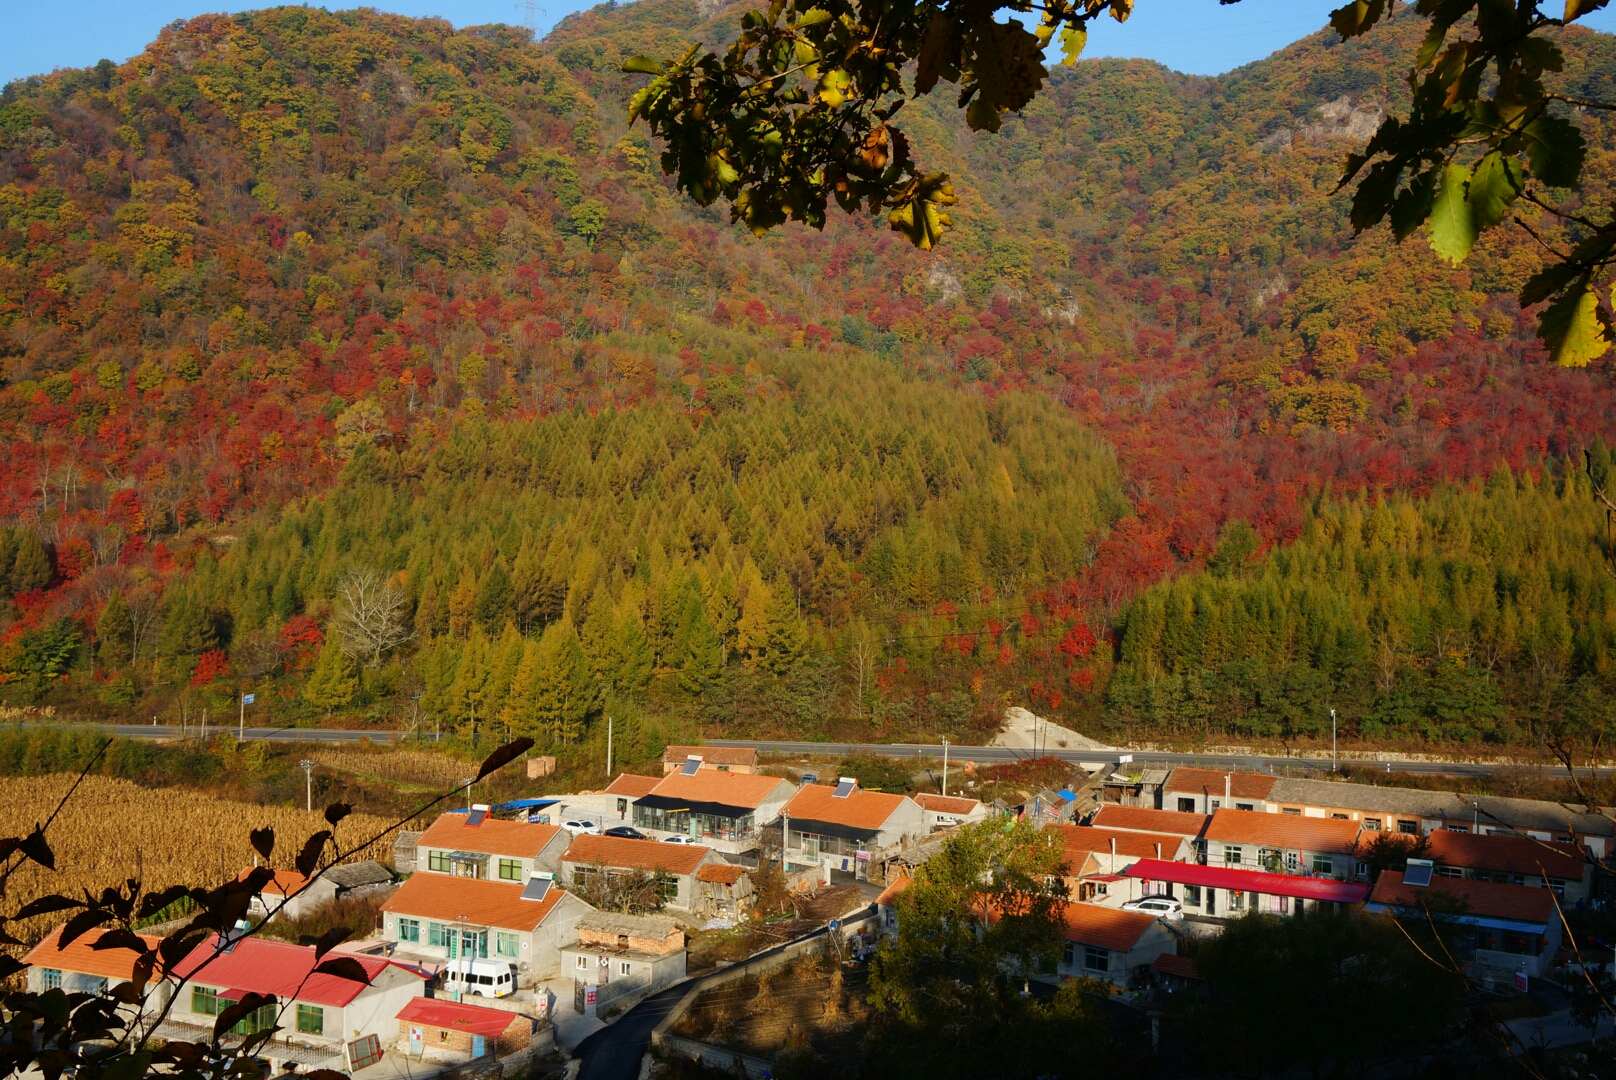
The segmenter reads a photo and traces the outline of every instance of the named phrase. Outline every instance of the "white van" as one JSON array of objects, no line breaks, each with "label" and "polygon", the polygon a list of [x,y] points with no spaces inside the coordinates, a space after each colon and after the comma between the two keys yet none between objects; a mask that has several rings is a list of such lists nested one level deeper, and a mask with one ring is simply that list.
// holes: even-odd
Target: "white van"
[{"label": "white van", "polygon": [[450,962],[442,974],[443,990],[447,995],[459,990],[465,995],[492,997],[505,997],[515,992],[517,985],[515,965],[506,962],[481,959],[457,959]]}]

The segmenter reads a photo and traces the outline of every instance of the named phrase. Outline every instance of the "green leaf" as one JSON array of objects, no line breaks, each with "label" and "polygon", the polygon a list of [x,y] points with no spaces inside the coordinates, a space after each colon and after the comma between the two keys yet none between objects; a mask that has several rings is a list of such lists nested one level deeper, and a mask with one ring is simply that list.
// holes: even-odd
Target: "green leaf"
[{"label": "green leaf", "polygon": [[624,74],[637,73],[652,75],[660,75],[665,73],[665,68],[661,63],[651,58],[641,55],[637,55],[623,62],[620,69]]},{"label": "green leaf", "polygon": [[1086,45],[1087,35],[1086,26],[1082,25],[1064,27],[1060,34],[1061,48],[1063,56],[1062,63],[1066,65],[1074,65],[1080,57]]},{"label": "green leaf", "polygon": [[795,25],[797,29],[801,29],[820,24],[831,20],[832,16],[830,12],[821,8],[813,8],[799,15]]},{"label": "green leaf", "polygon": [[1545,115],[1532,122],[1523,132],[1528,144],[1527,151],[1532,177],[1551,187],[1572,187],[1577,184],[1586,151],[1584,139],[1579,129],[1567,119]]},{"label": "green leaf", "polygon": [[1554,362],[1565,367],[1583,367],[1604,354],[1610,348],[1610,340],[1599,317],[1597,299],[1587,278],[1558,299],[1544,312],[1539,325],[1539,335],[1547,347]]},{"label": "green leaf", "polygon": [[1344,40],[1358,36],[1368,31],[1383,16],[1385,9],[1385,0],[1356,0],[1332,12],[1328,22]]},{"label": "green leaf", "polygon": [[1467,200],[1467,187],[1472,173],[1469,167],[1451,162],[1443,171],[1426,225],[1433,250],[1451,265],[1458,265],[1469,253],[1479,233],[1472,209]]},{"label": "green leaf", "polygon": [[1524,189],[1524,173],[1518,161],[1497,151],[1485,155],[1475,168],[1468,187],[1468,201],[1478,229],[1483,230],[1494,227],[1500,223],[1508,209]]}]

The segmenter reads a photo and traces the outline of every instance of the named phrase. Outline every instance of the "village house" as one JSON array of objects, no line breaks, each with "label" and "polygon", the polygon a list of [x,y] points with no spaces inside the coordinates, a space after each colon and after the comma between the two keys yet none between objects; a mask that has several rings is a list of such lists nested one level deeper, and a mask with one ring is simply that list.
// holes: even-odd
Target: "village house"
[{"label": "village house", "polygon": [[1149,768],[1112,773],[1102,781],[1100,797],[1104,803],[1143,808],[1160,808],[1162,804],[1162,788],[1170,774],[1170,770],[1161,768]]},{"label": "village house", "polygon": [[585,1015],[594,1015],[593,1009],[603,1007],[627,994],[651,993],[686,977],[686,937],[675,920],[661,916],[639,916],[595,911],[578,922],[577,941],[561,950],[562,973],[583,989]]},{"label": "village house", "polygon": [[700,890],[695,879],[698,870],[710,864],[724,862],[716,852],[705,846],[661,843],[657,841],[583,834],[574,838],[561,858],[561,879],[566,886],[575,890],[593,884],[597,875],[604,875],[608,881],[638,874],[664,874],[662,899],[667,905],[689,911],[694,910]]},{"label": "village house", "polygon": [[684,835],[722,852],[738,854],[757,848],[759,828],[772,822],[796,788],[786,779],[737,772],[686,768],[664,777],[650,792],[633,803],[634,827],[658,836]]},{"label": "village house", "polygon": [[1309,779],[1277,778],[1268,801],[1270,811],[1306,816],[1357,820],[1366,831],[1383,831],[1415,835],[1443,831],[1484,835],[1503,834],[1585,847],[1597,858],[1616,851],[1616,823],[1599,813],[1582,813],[1551,801],[1462,794]]},{"label": "village house", "polygon": [[416,841],[416,870],[483,880],[510,882],[521,886],[535,873],[557,873],[560,857],[570,842],[570,834],[554,825],[495,819],[482,807],[471,812],[452,811],[441,814]]},{"label": "village house", "polygon": [[1548,889],[1448,877],[1431,877],[1427,886],[1405,880],[1406,872],[1382,871],[1369,896],[1365,911],[1423,919],[1430,916],[1471,930],[1463,939],[1478,964],[1507,974],[1522,970],[1531,977],[1538,977],[1561,945],[1561,923]]},{"label": "village house", "polygon": [[1211,814],[1220,809],[1263,811],[1268,808],[1268,798],[1278,777],[1266,774],[1233,772],[1185,767],[1174,768],[1162,787],[1158,809],[1197,814]]},{"label": "village house", "polygon": [[[392,873],[373,860],[330,867],[319,875],[311,878],[294,870],[276,869],[273,877],[249,901],[248,914],[253,920],[268,917],[298,919],[342,897],[372,895],[394,884]],[[244,869],[238,879],[244,879],[251,871]]]},{"label": "village house", "polygon": [[1199,849],[1205,830],[1211,819],[1211,815],[1107,804],[1099,806],[1087,823],[1092,826],[1122,831],[1180,835],[1190,840]]},{"label": "village house", "polygon": [[1196,857],[1196,848],[1188,838],[1177,834],[1136,832],[1123,830],[1067,825],[1048,826],[1060,836],[1072,871],[1078,871],[1083,862],[1083,853],[1092,853],[1099,873],[1118,874],[1140,859],[1161,859],[1171,861],[1193,861]]},{"label": "village house", "polygon": [[928,835],[924,810],[908,796],[863,789],[853,778],[843,778],[835,785],[804,784],[780,810],[785,860],[788,865],[805,866],[818,865],[867,877],[867,865],[871,851]]},{"label": "village house", "polygon": [[398,953],[444,962],[462,957],[505,962],[516,967],[516,986],[529,986],[559,972],[561,948],[575,940],[577,920],[595,909],[542,876],[530,878],[525,884],[417,872],[382,905],[384,937],[398,944]]},{"label": "village house", "polygon": [[1348,820],[1324,819],[1241,810],[1217,809],[1205,831],[1207,865],[1232,868],[1345,879],[1355,874],[1353,859],[1359,833],[1358,823]]},{"label": "village house", "polygon": [[875,902],[877,910],[877,930],[880,935],[887,937],[896,937],[898,929],[898,921],[896,909],[896,898],[908,888],[913,879],[908,876],[895,876],[886,886],[878,896]]},{"label": "village house", "polygon": [[710,862],[698,868],[694,876],[696,883],[696,898],[692,913],[707,918],[738,920],[744,918],[751,905],[750,900],[755,891],[750,871],[746,867],[722,862]]},{"label": "village house", "polygon": [[[1588,899],[1592,880],[1593,866],[1582,847],[1503,834],[1480,835],[1440,830],[1427,835],[1423,856],[1434,863],[1437,878],[1483,881],[1534,887],[1550,886],[1568,906]],[[1372,840],[1371,834],[1361,834],[1359,844],[1360,863],[1365,859]]]},{"label": "village house", "polygon": [[756,774],[758,767],[758,750],[750,748],[707,746],[670,746],[665,747],[662,759],[664,775],[680,771],[694,758],[699,762],[698,768],[747,774]]},{"label": "village house", "polygon": [[1073,903],[1066,906],[1063,915],[1063,949],[1056,973],[1065,978],[1081,977],[1101,980],[1125,987],[1135,968],[1150,966],[1162,954],[1177,954],[1177,937],[1164,922],[1150,915],[1084,903]]},{"label": "village house", "polygon": [[532,1043],[535,1021],[527,1015],[439,998],[420,997],[411,1000],[397,1015],[399,1042],[410,1058],[427,1063],[452,1065],[487,1056],[506,1057],[527,1049]]},{"label": "village house", "polygon": [[398,1034],[397,1015],[410,1001],[423,995],[425,976],[413,968],[383,958],[350,955],[364,970],[369,984],[313,971],[319,960],[313,947],[251,937],[231,939],[212,935],[172,968],[172,976],[188,980],[176,996],[168,1019],[154,1034],[170,1040],[195,1040],[211,1034],[216,1018],[248,992],[275,996],[279,1001],[248,1015],[231,1030],[244,1037],[278,1025],[282,1032],[263,1045],[255,1055],[270,1062],[270,1075],[292,1064],[301,1070],[327,1068],[352,1072],[380,1059],[383,1044],[393,1044]]},{"label": "village house", "polygon": [[921,807],[927,832],[973,823],[985,819],[987,812],[986,808],[979,800],[957,797],[950,797],[928,793],[918,793],[911,798]]},{"label": "village house", "polygon": [[1123,872],[1120,883],[1114,884],[1109,902],[1125,902],[1151,896],[1169,896],[1179,900],[1186,915],[1213,918],[1237,917],[1250,912],[1283,915],[1299,915],[1316,911],[1334,912],[1361,903],[1369,893],[1368,884],[1292,874],[1263,872],[1220,865],[1206,865],[1148,859],[1135,862]]},{"label": "village house", "polygon": [[[38,993],[58,988],[67,993],[97,993],[132,979],[137,952],[124,948],[95,949],[95,945],[108,930],[93,929],[76,938],[65,947],[59,945],[62,927],[58,927],[22,958],[27,970],[25,978],[27,991]],[[154,978],[148,985],[148,994],[141,1011],[146,1014],[159,1013],[168,1001],[168,985]],[[155,946],[159,938],[147,935],[140,936],[149,948]]]},{"label": "village house", "polygon": [[639,798],[651,793],[663,778],[621,772],[603,791],[602,795],[611,797],[601,814],[601,823],[606,827],[631,824],[633,819],[633,807]]}]

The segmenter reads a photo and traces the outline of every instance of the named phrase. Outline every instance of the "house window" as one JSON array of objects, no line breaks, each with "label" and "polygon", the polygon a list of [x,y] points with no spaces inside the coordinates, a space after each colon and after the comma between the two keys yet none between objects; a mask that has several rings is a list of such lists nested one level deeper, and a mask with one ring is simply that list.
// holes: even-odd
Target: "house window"
[{"label": "house window", "polygon": [[321,1006],[298,1003],[296,1013],[296,1027],[298,1032],[306,1034],[323,1035],[324,1010]]},{"label": "house window", "polygon": [[1363,819],[1362,826],[1365,830],[1372,831],[1380,831],[1382,827],[1382,823],[1380,819],[1367,817]]},{"label": "house window", "polygon": [[418,919],[406,918],[399,918],[397,922],[397,938],[399,942],[420,943],[420,923]]},{"label": "house window", "polygon": [[1190,885],[1183,885],[1184,890],[1183,903],[1187,906],[1192,906],[1196,907],[1200,906],[1201,901],[1200,886]]},{"label": "house window", "polygon": [[1342,813],[1332,813],[1330,817],[1334,820],[1349,820],[1349,815]]},{"label": "house window", "polygon": [[620,962],[620,975],[627,976],[632,973],[632,965],[628,962]]},{"label": "house window", "polygon": [[1242,803],[1236,802],[1236,808],[1237,810],[1251,811],[1255,809],[1254,803]]},{"label": "house window", "polygon": [[897,926],[896,910],[888,910],[886,913],[886,925],[888,929],[896,930]]},{"label": "house window", "polygon": [[1282,808],[1282,814],[1296,816],[1300,816],[1302,812],[1300,808]]},{"label": "house window", "polygon": [[1218,799],[1212,799],[1210,802],[1210,808],[1214,811],[1221,808],[1222,804],[1222,800]]},{"label": "house window", "polygon": [[1177,808],[1179,812],[1195,812],[1195,798],[1178,797],[1177,800]]},{"label": "house window", "polygon": [[451,932],[449,927],[444,924],[436,922],[428,922],[428,945],[434,947],[448,947],[450,943]]},{"label": "house window", "polygon": [[192,989],[191,1012],[208,1015],[216,1015],[223,1010],[215,988],[194,985]]},{"label": "house window", "polygon": [[1087,971],[1110,972],[1110,950],[1104,948],[1092,946],[1084,946],[1084,966]]},{"label": "house window", "polygon": [[496,956],[512,958],[518,958],[520,947],[518,934],[509,932],[494,931],[494,952]]},{"label": "house window", "polygon": [[1223,849],[1225,865],[1230,865],[1237,866],[1243,863],[1243,849],[1239,846],[1234,846],[1225,844]]},{"label": "house window", "polygon": [[521,881],[523,874],[523,862],[519,859],[502,859],[498,862],[498,876],[500,880],[515,881]]},{"label": "house window", "polygon": [[446,873],[452,873],[452,864],[446,852],[431,849],[428,854],[428,868],[432,871]]},{"label": "house window", "polygon": [[60,989],[62,986],[62,971],[55,969],[42,969],[42,976],[43,988],[46,990]]},{"label": "house window", "polygon": [[1285,854],[1285,865],[1287,872],[1296,872],[1300,870],[1300,853],[1295,851],[1287,851]]},{"label": "house window", "polygon": [[[256,1034],[274,1027],[277,1019],[278,1007],[272,1004],[263,1006],[246,1015],[231,1029],[233,1033],[246,1036]],[[235,1002],[226,1002],[227,1007]],[[220,999],[222,1003],[226,1000]]]},{"label": "house window", "polygon": [[1333,874],[1333,859],[1328,856],[1314,854],[1310,863],[1313,874],[1329,875]]},{"label": "house window", "polygon": [[588,958],[580,955],[575,958],[575,967],[580,970],[588,969]]},{"label": "house window", "polygon": [[1459,824],[1449,824],[1445,826],[1447,831],[1458,833],[1469,833],[1469,827]]},{"label": "house window", "polygon": [[1397,820],[1397,830],[1399,833],[1417,835],[1419,834],[1419,824],[1418,820],[1402,819]]},{"label": "house window", "polygon": [[1463,878],[1464,872],[1462,868],[1450,866],[1438,866],[1435,871],[1436,875],[1451,878]]}]

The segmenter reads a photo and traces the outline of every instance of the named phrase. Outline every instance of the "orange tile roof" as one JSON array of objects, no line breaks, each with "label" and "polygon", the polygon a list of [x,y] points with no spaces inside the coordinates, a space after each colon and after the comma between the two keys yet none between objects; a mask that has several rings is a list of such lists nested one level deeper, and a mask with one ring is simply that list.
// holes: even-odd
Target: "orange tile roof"
[{"label": "orange tile roof", "polygon": [[698,868],[694,876],[699,881],[728,885],[734,885],[749,871],[743,866],[719,862],[706,864]]},{"label": "orange tile roof", "polygon": [[1221,799],[1224,795],[1225,777],[1229,777],[1230,797],[1246,799],[1266,799],[1278,778],[1272,775],[1186,767],[1174,768],[1163,788],[1164,792],[1180,792],[1186,794],[1207,794]]},{"label": "orange tile roof", "polygon": [[417,840],[418,847],[465,851],[484,854],[531,858],[535,857],[562,831],[556,826],[498,819],[487,817],[479,826],[469,827],[465,824],[468,819],[464,812],[449,812],[440,815]]},{"label": "orange tile roof", "polygon": [[[295,870],[275,869],[273,878],[264,885],[262,892],[289,897],[301,891],[309,882],[309,878]],[[252,868],[242,869],[236,880],[244,880],[251,872]]]},{"label": "orange tile roof", "polygon": [[576,836],[561,857],[562,862],[587,865],[599,863],[605,866],[628,868],[652,872],[659,870],[678,875],[692,875],[712,849],[697,845],[670,844],[649,840],[583,834]]},{"label": "orange tile roof", "polygon": [[1437,830],[1429,834],[1427,858],[1446,865],[1532,875],[1546,874],[1552,878],[1581,880],[1587,861],[1583,849],[1573,844],[1537,840],[1527,837],[1492,834],[1476,834]]},{"label": "orange tile roof", "polygon": [[[93,929],[69,943],[65,949],[57,946],[63,927],[57,927],[22,959],[26,965],[102,977],[114,981],[126,981],[131,978],[137,954],[133,950],[122,948],[96,950],[92,947],[107,930]],[[148,947],[154,947],[161,941],[157,936],[140,935]]]},{"label": "orange tile roof", "polygon": [[684,776],[676,772],[661,779],[651,793],[658,796],[697,802],[706,802],[754,810],[777,793],[783,784],[788,791],[791,783],[778,777],[711,770],[702,770],[691,776]]},{"label": "orange tile roof", "polygon": [[1259,811],[1218,809],[1204,834],[1207,840],[1299,851],[1331,853],[1350,853],[1355,849],[1360,823],[1349,820],[1318,818]]},{"label": "orange tile roof", "polygon": [[621,773],[603,790],[606,794],[636,798],[650,793],[662,780],[661,776],[652,777],[628,773]]},{"label": "orange tile roof", "polygon": [[1185,840],[1182,835],[1145,833],[1113,829],[1058,824],[1047,827],[1057,830],[1067,851],[1092,851],[1098,854],[1110,854],[1114,838],[1116,855],[1134,858],[1158,858],[1168,861],[1176,861],[1176,853]]},{"label": "orange tile roof", "polygon": [[911,798],[924,809],[936,813],[965,816],[975,812],[981,805],[978,800],[958,797],[948,797],[937,794],[925,793],[917,793]]},{"label": "orange tile roof", "polygon": [[884,888],[875,901],[878,906],[892,906],[894,899],[908,888],[912,881],[910,876],[898,876]]},{"label": "orange tile roof", "polygon": [[1100,807],[1090,823],[1095,826],[1131,831],[1173,833],[1192,838],[1201,836],[1211,819],[1209,815],[1107,804]]},{"label": "orange tile roof", "polygon": [[755,748],[703,746],[666,746],[662,759],[664,763],[683,763],[691,756],[701,757],[708,765],[757,765],[758,752]]},{"label": "orange tile roof", "polygon": [[1064,938],[1069,941],[1125,952],[1131,950],[1146,930],[1156,921],[1154,917],[1144,913],[1127,911],[1086,903],[1069,903],[1064,910]]},{"label": "orange tile roof", "polygon": [[906,800],[906,796],[890,793],[870,791],[858,786],[847,798],[835,798],[833,785],[809,784],[801,787],[780,812],[790,818],[836,824],[858,829],[880,830]]},{"label": "orange tile roof", "polygon": [[1554,915],[1554,901],[1549,888],[1433,876],[1430,887],[1423,888],[1404,884],[1402,871],[1382,871],[1368,898],[1369,903],[1419,909],[1421,897],[1444,894],[1463,904],[1464,914],[1546,925]]},{"label": "orange tile roof", "polygon": [[1191,957],[1163,953],[1151,964],[1151,970],[1185,979],[1200,981],[1200,977],[1195,960]]},{"label": "orange tile roof", "polygon": [[382,910],[399,915],[420,917],[451,923],[464,915],[470,924],[528,931],[539,926],[565,895],[562,889],[552,886],[543,901],[521,900],[524,885],[432,873],[414,873],[384,903]]}]

